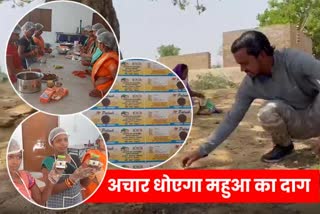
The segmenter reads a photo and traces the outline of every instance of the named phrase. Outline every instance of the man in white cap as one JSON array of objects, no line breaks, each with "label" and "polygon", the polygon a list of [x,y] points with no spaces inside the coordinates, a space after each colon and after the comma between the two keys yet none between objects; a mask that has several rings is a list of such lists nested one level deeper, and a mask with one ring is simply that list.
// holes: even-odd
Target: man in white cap
[{"label": "man in white cap", "polygon": [[35,44],[32,38],[33,35],[35,31],[35,25],[31,22],[26,22],[22,27],[23,36],[20,39],[18,43],[18,52],[22,62],[24,68],[28,68],[29,64],[30,64],[35,61],[34,60],[38,53],[38,49]]}]

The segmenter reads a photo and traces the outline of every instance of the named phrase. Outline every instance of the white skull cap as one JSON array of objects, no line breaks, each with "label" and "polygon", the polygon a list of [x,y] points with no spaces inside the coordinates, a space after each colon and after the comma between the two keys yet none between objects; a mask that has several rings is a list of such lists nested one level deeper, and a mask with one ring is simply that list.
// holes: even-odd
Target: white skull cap
[{"label": "white skull cap", "polygon": [[48,138],[48,142],[51,147],[52,147],[52,143],[56,137],[62,134],[65,134],[69,136],[67,132],[62,128],[58,127],[57,127],[53,129],[52,129],[49,134]]},{"label": "white skull cap", "polygon": [[14,139],[13,138],[9,144],[8,155],[11,154],[15,154],[23,151],[23,150],[20,144]]}]

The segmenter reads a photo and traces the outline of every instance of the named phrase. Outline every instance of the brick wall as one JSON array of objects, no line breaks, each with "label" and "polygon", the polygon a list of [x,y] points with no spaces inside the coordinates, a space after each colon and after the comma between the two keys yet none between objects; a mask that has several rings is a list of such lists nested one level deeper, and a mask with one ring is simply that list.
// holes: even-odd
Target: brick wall
[{"label": "brick wall", "polygon": [[302,32],[298,31],[294,25],[291,25],[291,46],[292,48],[296,48],[304,51],[308,53],[312,54],[312,42],[311,38],[307,36]]},{"label": "brick wall", "polygon": [[[311,54],[312,52],[312,40],[303,33],[298,31],[297,30],[294,25],[287,24],[289,25],[276,25],[265,27],[255,29],[259,30],[265,34],[269,39],[272,45],[276,46],[277,49],[286,48],[297,48],[302,50]],[[230,50],[230,48],[235,39],[237,39],[241,34],[249,29],[242,30],[227,32],[223,32],[223,63],[224,67],[233,67],[237,65]],[[301,37],[298,42],[297,37]]]},{"label": "brick wall", "polygon": [[209,52],[205,52],[201,53],[188,54],[176,56],[161,57],[158,61],[162,63],[172,69],[178,64],[182,64],[180,63],[187,64],[190,70],[191,69],[206,69],[211,68],[211,56]]}]

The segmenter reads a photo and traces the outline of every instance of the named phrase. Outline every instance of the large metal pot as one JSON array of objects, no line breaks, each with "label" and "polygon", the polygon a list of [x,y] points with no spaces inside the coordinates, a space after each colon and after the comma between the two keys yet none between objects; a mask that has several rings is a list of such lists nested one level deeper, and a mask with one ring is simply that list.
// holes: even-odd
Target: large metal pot
[{"label": "large metal pot", "polygon": [[18,89],[21,93],[32,93],[39,92],[41,89],[41,79],[42,79],[44,75],[42,73],[29,71],[27,72],[22,72],[16,75],[17,79]]}]

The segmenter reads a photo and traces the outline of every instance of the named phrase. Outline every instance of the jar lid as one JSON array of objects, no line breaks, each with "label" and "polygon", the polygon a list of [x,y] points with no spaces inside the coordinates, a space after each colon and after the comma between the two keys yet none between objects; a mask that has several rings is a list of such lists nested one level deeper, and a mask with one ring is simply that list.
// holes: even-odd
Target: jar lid
[{"label": "jar lid", "polygon": [[65,159],[67,157],[64,155],[58,155],[57,158],[60,159]]}]

